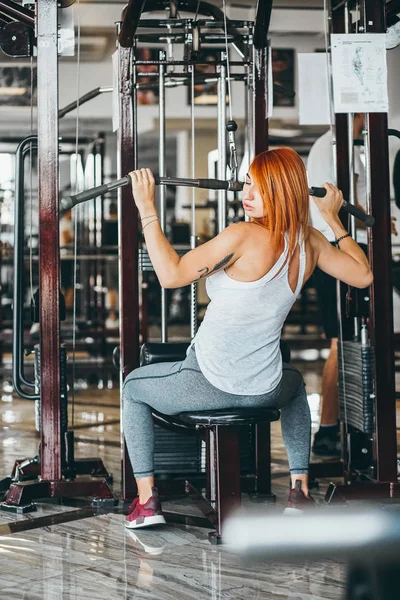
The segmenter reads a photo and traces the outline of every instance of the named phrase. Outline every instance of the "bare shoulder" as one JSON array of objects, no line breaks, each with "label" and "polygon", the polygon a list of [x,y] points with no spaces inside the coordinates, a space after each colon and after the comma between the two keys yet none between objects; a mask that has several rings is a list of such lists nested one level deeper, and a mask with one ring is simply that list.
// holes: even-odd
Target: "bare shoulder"
[{"label": "bare shoulder", "polygon": [[233,230],[233,228],[237,228],[239,235],[247,236],[251,236],[259,234],[265,237],[271,237],[270,231],[265,227],[261,226],[257,223],[249,221],[241,221],[232,225],[228,227],[228,230],[231,226]]},{"label": "bare shoulder", "polygon": [[308,239],[311,244],[314,248],[316,248],[323,244],[326,239],[324,235],[319,231],[313,227],[309,226],[308,231],[309,232]]},{"label": "bare shoulder", "polygon": [[316,229],[310,226],[308,229],[308,235],[306,241],[306,247],[308,259],[307,262],[307,268],[306,279],[310,276],[316,266],[317,266],[319,258],[321,254],[332,248],[331,244],[330,244],[322,233]]},{"label": "bare shoulder", "polygon": [[309,229],[308,242],[314,254],[317,256],[319,255],[321,251],[327,251],[332,249],[332,246],[325,236],[318,230],[310,226]]},{"label": "bare shoulder", "polygon": [[247,239],[249,235],[251,235],[256,225],[249,222],[239,221],[241,222],[234,223],[225,228],[219,235],[223,235],[237,241],[241,241]]}]

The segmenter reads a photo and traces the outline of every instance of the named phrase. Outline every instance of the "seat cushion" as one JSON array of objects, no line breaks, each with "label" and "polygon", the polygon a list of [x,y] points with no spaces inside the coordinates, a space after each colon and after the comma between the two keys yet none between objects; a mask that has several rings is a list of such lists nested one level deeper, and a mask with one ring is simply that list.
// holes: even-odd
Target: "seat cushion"
[{"label": "seat cushion", "polygon": [[175,362],[184,360],[186,357],[186,353],[189,343],[184,342],[172,343],[163,343],[154,342],[150,343],[146,343],[142,345],[140,355],[140,366],[143,366],[156,363],[167,362]]},{"label": "seat cushion", "polygon": [[279,420],[281,412],[277,409],[267,408],[233,408],[231,409],[183,412],[176,416],[181,422],[189,424],[194,424],[206,427],[215,425],[226,426],[237,424],[254,424],[262,422],[270,422]]}]

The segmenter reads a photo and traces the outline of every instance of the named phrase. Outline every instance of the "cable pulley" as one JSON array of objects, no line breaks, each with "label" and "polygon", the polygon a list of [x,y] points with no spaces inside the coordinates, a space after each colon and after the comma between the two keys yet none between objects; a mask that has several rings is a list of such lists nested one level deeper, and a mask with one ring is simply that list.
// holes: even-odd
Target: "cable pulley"
[{"label": "cable pulley", "polygon": [[10,22],[1,29],[0,30],[0,49],[7,55],[13,57],[27,57],[32,56],[33,46],[33,30],[29,25],[19,22]]},{"label": "cable pulley", "polygon": [[191,33],[192,37],[190,51],[190,56],[191,60],[196,61],[198,58],[201,47],[200,31],[200,27],[197,23],[193,23]]},{"label": "cable pulley", "polygon": [[243,187],[242,182],[238,181],[238,168],[237,153],[234,134],[238,127],[236,122],[233,120],[227,121],[226,127],[228,134],[230,157],[230,170],[231,174],[230,179],[230,191],[240,191]]}]

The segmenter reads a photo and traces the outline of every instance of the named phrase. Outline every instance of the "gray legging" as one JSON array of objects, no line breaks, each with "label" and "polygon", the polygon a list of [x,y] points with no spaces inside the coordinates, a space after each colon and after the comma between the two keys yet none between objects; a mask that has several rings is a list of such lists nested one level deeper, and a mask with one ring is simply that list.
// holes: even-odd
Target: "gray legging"
[{"label": "gray legging", "polygon": [[167,415],[175,415],[186,411],[207,410],[246,407],[260,407],[277,408],[281,410],[282,432],[292,474],[301,474],[308,473],[311,431],[311,418],[303,379],[299,371],[287,364],[283,364],[283,377],[277,388],[267,394],[251,396],[237,395],[224,392],[211,385],[201,371],[196,358],[194,346],[184,361],[152,364],[136,369],[129,374],[124,383],[123,390],[123,425],[126,442],[134,473],[136,478],[152,476],[154,472],[154,428],[152,414],[152,409]]}]

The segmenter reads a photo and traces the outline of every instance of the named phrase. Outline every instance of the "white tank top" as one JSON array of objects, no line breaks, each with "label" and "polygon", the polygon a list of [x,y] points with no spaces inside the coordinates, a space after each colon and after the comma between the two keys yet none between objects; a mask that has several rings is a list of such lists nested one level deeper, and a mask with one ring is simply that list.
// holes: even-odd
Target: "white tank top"
[{"label": "white tank top", "polygon": [[301,289],[303,283],[306,261],[304,240],[300,245],[299,277],[295,292],[291,290],[288,279],[289,260],[284,265],[288,252],[288,239],[285,235],[285,249],[272,269],[261,278],[252,282],[243,282],[232,279],[222,270],[210,276],[206,281],[206,288],[210,301],[202,323],[191,344],[195,345],[196,357],[203,374],[212,385],[225,392],[240,395],[259,395],[267,393],[276,388],[282,376],[282,359],[280,349],[280,338],[283,324]]}]

